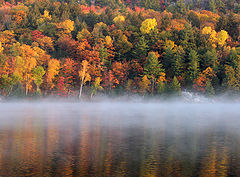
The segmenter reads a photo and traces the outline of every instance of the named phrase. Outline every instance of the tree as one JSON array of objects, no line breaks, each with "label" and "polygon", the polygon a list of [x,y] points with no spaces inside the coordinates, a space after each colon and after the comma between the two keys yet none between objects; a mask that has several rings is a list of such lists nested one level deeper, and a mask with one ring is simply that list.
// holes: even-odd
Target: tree
[{"label": "tree", "polygon": [[212,46],[214,48],[218,47],[216,45],[217,39],[217,35],[216,31],[209,26],[208,27],[204,27],[202,30],[202,34],[207,36],[208,40]]},{"label": "tree", "polygon": [[117,40],[114,45],[115,45],[116,52],[117,50],[120,56],[128,52],[132,49],[133,46],[131,42],[128,41],[128,37],[126,35],[120,34],[117,38]]},{"label": "tree", "polygon": [[31,46],[23,44],[24,45],[20,45],[18,42],[17,44],[13,45],[11,50],[12,50],[13,55],[15,55],[16,59],[16,63],[15,74],[19,76],[20,77],[22,82],[25,87],[25,93],[26,97],[28,95],[28,91],[31,90],[32,86],[31,84],[33,79],[32,76],[32,71],[37,65],[37,58],[39,57],[37,52],[32,49]]},{"label": "tree", "polygon": [[208,96],[214,95],[215,93],[215,91],[210,80],[207,80],[206,84],[206,88],[205,89]]},{"label": "tree", "polygon": [[185,3],[183,0],[179,0],[178,2],[177,0],[177,9],[179,13],[185,15],[187,11]]},{"label": "tree", "polygon": [[164,48],[163,59],[164,68],[166,68],[166,71],[167,75],[172,76],[174,71],[175,59],[174,54],[176,50],[177,47],[176,46],[174,42],[170,40],[166,40],[165,43],[166,44],[162,47]]},{"label": "tree", "polygon": [[155,18],[151,19],[147,19],[144,21],[142,23],[140,30],[142,34],[149,34],[150,32],[156,28],[157,24],[157,22]]},{"label": "tree", "polygon": [[161,65],[159,61],[158,60],[158,54],[157,54],[154,52],[149,52],[147,59],[147,62],[145,66],[144,67],[144,72],[145,76],[147,76],[150,80],[151,78],[152,88],[152,92],[151,90],[152,94],[153,94],[155,86],[156,78],[158,78],[161,74],[162,72],[163,74],[164,70],[162,67],[162,63]]},{"label": "tree", "polygon": [[144,36],[141,36],[139,39],[139,40],[136,45],[135,44],[132,54],[133,52],[133,57],[136,58],[141,59],[146,57],[149,49],[148,40],[146,40]]},{"label": "tree", "polygon": [[226,65],[225,66],[225,77],[226,75],[224,82],[224,86],[228,87],[227,88],[227,89],[235,91],[239,91],[240,89],[240,68],[239,64],[235,70],[232,66]]},{"label": "tree", "polygon": [[142,80],[139,82],[140,92],[140,93],[144,95],[149,91],[151,82],[149,80],[147,76],[145,76],[147,75],[143,76]]},{"label": "tree", "polygon": [[41,94],[40,87],[40,86],[43,82],[43,76],[45,73],[45,71],[42,66],[37,66],[39,67],[34,68],[32,72],[33,74],[34,81],[37,87],[37,93]]},{"label": "tree", "polygon": [[64,79],[64,85],[67,95],[69,95],[71,91],[71,89],[75,87],[75,83],[77,79],[77,62],[76,62],[72,59],[68,58],[67,57],[62,65],[61,70],[60,76],[61,75]]},{"label": "tree", "polygon": [[48,61],[47,75],[47,79],[46,79],[48,84],[50,87],[51,90],[55,85],[53,84],[53,80],[58,73],[59,73],[60,65],[60,61],[56,59],[52,59]]},{"label": "tree", "polygon": [[228,38],[229,37],[228,33],[224,30],[221,30],[217,35],[217,41],[219,46],[220,44],[221,48],[225,43],[225,42]]},{"label": "tree", "polygon": [[203,72],[199,74],[198,78],[196,78],[193,82],[193,88],[203,93],[208,93],[206,94],[210,95],[214,94],[214,89],[212,85],[212,83],[211,83],[213,78],[216,77],[216,74],[214,70],[210,67],[206,68]]},{"label": "tree", "polygon": [[218,69],[219,63],[217,54],[215,49],[210,49],[212,50],[209,50],[205,53],[204,58],[204,62],[205,66],[208,66],[214,69],[214,71],[217,71]]},{"label": "tree", "polygon": [[126,63],[123,63],[115,61],[112,65],[111,67],[114,75],[119,82],[119,83],[123,85],[126,80],[127,80],[129,67],[128,68],[128,63],[124,62]]},{"label": "tree", "polygon": [[2,43],[0,41],[0,54],[3,52],[4,48],[2,47]]},{"label": "tree", "polygon": [[125,21],[125,17],[121,15],[119,15],[117,16],[113,19],[113,21],[116,25],[117,24],[121,23]]},{"label": "tree", "polygon": [[210,11],[214,12],[215,14],[216,12],[216,4],[215,0],[209,0],[209,7]]},{"label": "tree", "polygon": [[185,67],[184,62],[185,52],[182,47],[178,47],[175,54],[174,59],[175,60],[174,65],[173,72],[174,70],[174,75],[178,77],[179,77],[180,75],[181,77],[184,72]]},{"label": "tree", "polygon": [[157,89],[157,93],[160,94],[164,93],[166,90],[166,77],[165,79],[166,74],[165,73],[161,73],[161,77],[160,75],[157,81],[157,87],[156,85]]},{"label": "tree", "polygon": [[103,86],[102,88],[101,83],[102,79],[99,77],[97,77],[94,82],[91,88],[92,90],[91,94],[91,98],[92,98],[94,94],[95,96],[98,90],[103,90]]},{"label": "tree", "polygon": [[79,91],[79,99],[81,98],[82,94],[82,90],[83,86],[87,81],[91,81],[91,77],[88,72],[89,66],[89,65],[88,61],[84,60],[83,60],[81,64],[82,66],[82,68],[79,72],[79,76],[81,81],[80,81],[81,83]]},{"label": "tree", "polygon": [[66,20],[57,24],[57,28],[59,29],[59,36],[66,34],[70,34],[74,29],[74,21],[72,21],[68,19],[69,20]]},{"label": "tree", "polygon": [[104,72],[103,83],[104,81],[103,86],[110,92],[111,92],[113,88],[117,87],[115,86],[119,84],[119,82],[113,74],[113,71],[111,70],[108,71],[106,71]]},{"label": "tree", "polygon": [[189,80],[192,81],[198,77],[199,71],[199,60],[197,52],[195,50],[191,50],[188,57],[189,61],[188,74]]},{"label": "tree", "polygon": [[181,90],[181,87],[179,82],[176,76],[175,75],[172,81],[169,85],[168,90],[170,92],[179,94]]}]

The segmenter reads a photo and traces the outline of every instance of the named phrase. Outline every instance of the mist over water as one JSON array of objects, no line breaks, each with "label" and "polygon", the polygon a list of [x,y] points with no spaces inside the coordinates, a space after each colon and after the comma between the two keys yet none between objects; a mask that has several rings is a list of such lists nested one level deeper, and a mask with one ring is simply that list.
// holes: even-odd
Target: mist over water
[{"label": "mist over water", "polygon": [[179,101],[160,102],[152,101],[136,101],[127,102],[121,101],[79,102],[40,101],[10,102],[0,103],[0,176],[126,176],[205,176],[209,175],[222,176],[240,176],[240,103],[235,103],[219,101],[212,101],[199,98],[194,101],[187,99]]}]

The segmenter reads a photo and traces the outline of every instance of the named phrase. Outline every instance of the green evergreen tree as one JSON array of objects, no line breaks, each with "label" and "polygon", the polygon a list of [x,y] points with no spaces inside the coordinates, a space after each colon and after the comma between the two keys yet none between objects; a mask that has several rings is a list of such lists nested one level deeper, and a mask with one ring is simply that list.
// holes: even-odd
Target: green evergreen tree
[{"label": "green evergreen tree", "polygon": [[216,4],[215,0],[209,0],[209,10],[215,13],[217,12],[216,9]]},{"label": "green evergreen tree", "polygon": [[175,61],[173,71],[174,71],[174,75],[177,76],[181,76],[183,74],[185,66],[184,68],[184,57],[185,53],[183,49],[179,47],[178,48],[174,57]]},{"label": "green evergreen tree", "polygon": [[139,39],[139,40],[135,46],[134,47],[132,54],[133,57],[136,58],[141,59],[146,57],[149,49],[148,43],[148,39],[147,41],[144,36],[141,36]]},{"label": "green evergreen tree", "polygon": [[166,88],[166,86],[165,82],[161,81],[159,82],[158,82],[156,87],[157,89],[157,93],[159,94],[163,94],[165,92]]},{"label": "green evergreen tree", "polygon": [[194,30],[191,25],[186,24],[184,30],[181,30],[179,33],[179,42],[180,44],[183,48],[186,53],[189,53],[192,49],[195,50],[197,49],[196,44],[196,40],[194,34]]},{"label": "green evergreen tree", "polygon": [[156,80],[164,70],[162,67],[162,65],[158,60],[158,59],[157,55],[153,52],[149,52],[147,59],[147,63],[144,67],[144,74],[151,80],[152,88],[152,94],[154,91]]},{"label": "green evergreen tree", "polygon": [[215,71],[217,72],[218,70],[218,60],[217,62],[218,58],[217,53],[215,49],[210,49],[212,50],[209,50],[205,53],[204,58],[204,65],[208,67],[210,67]]},{"label": "green evergreen tree", "polygon": [[176,76],[175,75],[172,81],[169,85],[168,90],[170,93],[174,93],[179,94],[181,91],[181,86]]},{"label": "green evergreen tree", "polygon": [[173,76],[174,68],[175,61],[173,60],[175,59],[174,56],[174,51],[169,47],[167,47],[164,53],[163,60],[164,68],[166,68],[166,71],[167,75],[171,76],[169,77]]},{"label": "green evergreen tree", "polygon": [[207,80],[205,90],[208,96],[214,95],[215,93],[215,91],[212,85],[211,81]]},{"label": "green evergreen tree", "polygon": [[199,58],[197,52],[195,50],[191,50],[188,57],[189,61],[188,74],[189,80],[192,81],[197,78],[200,70],[199,67]]}]

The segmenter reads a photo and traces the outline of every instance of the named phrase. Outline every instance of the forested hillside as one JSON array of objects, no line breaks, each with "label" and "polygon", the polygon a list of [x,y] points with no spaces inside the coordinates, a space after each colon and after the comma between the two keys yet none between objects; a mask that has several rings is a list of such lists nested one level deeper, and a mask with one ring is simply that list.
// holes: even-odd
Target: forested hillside
[{"label": "forested hillside", "polygon": [[0,0],[0,96],[42,96],[53,95],[77,97],[83,95],[93,96],[101,93],[106,94],[121,94],[125,93],[147,95],[158,95],[174,93],[179,93],[183,90],[197,91],[203,94],[211,95],[228,91],[235,93],[240,92],[240,2],[232,0],[191,1],[143,0],[93,0],[89,1],[83,0],[76,1],[36,0],[8,1]]}]

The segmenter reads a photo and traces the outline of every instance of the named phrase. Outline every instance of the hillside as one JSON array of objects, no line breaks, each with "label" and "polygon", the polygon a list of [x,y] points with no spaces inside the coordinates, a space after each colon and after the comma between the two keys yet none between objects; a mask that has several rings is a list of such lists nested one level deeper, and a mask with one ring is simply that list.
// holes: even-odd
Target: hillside
[{"label": "hillside", "polygon": [[119,94],[164,95],[172,93],[180,94],[182,90],[190,90],[209,95],[230,91],[237,94],[240,89],[240,24],[239,1],[232,0],[228,1],[217,0],[205,1],[188,1],[130,0],[124,1],[118,0],[114,1],[106,0],[87,1],[83,0],[75,1],[33,0],[21,1],[1,1],[0,17],[0,96],[43,96],[52,95],[80,97],[84,95],[94,96],[100,93],[105,94]]}]

